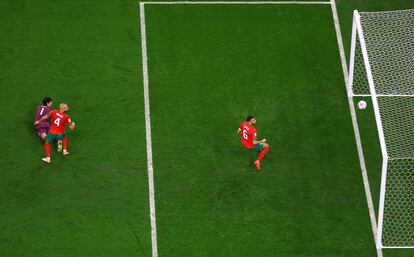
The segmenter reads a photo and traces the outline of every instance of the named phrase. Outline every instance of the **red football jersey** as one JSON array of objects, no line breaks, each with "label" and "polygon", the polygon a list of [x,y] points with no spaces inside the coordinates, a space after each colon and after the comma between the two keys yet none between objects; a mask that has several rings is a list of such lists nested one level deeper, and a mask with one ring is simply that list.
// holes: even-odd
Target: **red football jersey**
[{"label": "red football jersey", "polygon": [[253,143],[253,139],[255,139],[257,135],[256,134],[256,129],[247,122],[243,122],[240,126],[241,132],[240,131],[241,139],[242,143],[245,147],[250,148],[254,147]]},{"label": "red football jersey", "polygon": [[65,132],[65,128],[66,124],[71,124],[72,122],[70,119],[69,115],[62,113],[57,110],[53,110],[47,115],[51,118],[52,122],[51,121],[52,126],[50,130],[50,133],[53,134],[64,134]]}]

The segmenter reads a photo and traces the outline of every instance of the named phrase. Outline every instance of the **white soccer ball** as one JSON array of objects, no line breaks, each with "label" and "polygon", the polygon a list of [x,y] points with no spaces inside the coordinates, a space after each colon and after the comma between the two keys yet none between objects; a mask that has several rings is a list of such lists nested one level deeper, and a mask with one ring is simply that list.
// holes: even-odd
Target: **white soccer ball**
[{"label": "white soccer ball", "polygon": [[361,110],[366,109],[367,105],[367,103],[363,100],[362,100],[358,102],[358,108]]}]

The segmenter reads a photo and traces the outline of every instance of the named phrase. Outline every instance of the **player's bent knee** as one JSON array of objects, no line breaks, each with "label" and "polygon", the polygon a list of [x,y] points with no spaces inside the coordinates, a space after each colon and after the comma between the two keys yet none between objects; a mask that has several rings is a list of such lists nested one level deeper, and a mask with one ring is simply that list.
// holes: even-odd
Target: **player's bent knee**
[{"label": "player's bent knee", "polygon": [[266,143],[264,143],[264,148],[269,148],[269,145]]}]

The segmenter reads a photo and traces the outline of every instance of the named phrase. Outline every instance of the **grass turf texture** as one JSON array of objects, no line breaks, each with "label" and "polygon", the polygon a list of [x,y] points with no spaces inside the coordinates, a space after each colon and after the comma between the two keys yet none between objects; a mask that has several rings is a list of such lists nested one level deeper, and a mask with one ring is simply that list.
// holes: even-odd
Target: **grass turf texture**
[{"label": "grass turf texture", "polygon": [[[145,137],[140,65],[138,2],[134,1],[1,1],[0,6],[1,37],[0,44],[1,112],[0,116],[3,123],[0,129],[1,140],[0,177],[0,256],[150,256],[150,232],[145,150]],[[44,96],[52,96],[55,109],[61,101],[68,102],[70,109],[69,113],[77,124],[76,130],[68,132],[70,156],[65,159],[52,150],[52,165],[46,165],[40,160],[44,155],[43,146],[33,127],[34,110]]]},{"label": "grass turf texture", "polygon": [[[150,92],[154,150],[156,200],[160,256],[375,256],[375,251],[361,179],[346,97],[330,6],[147,6],[146,11],[150,81]],[[263,162],[263,171],[259,176],[251,165],[256,156],[242,149],[236,129],[249,113],[257,114],[259,137],[267,137],[271,146],[269,154]]]}]

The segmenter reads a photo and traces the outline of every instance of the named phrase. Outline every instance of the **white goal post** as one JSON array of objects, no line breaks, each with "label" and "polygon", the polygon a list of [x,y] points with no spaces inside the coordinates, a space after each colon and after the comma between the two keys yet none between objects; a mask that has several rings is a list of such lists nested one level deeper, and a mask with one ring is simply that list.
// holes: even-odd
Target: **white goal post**
[{"label": "white goal post", "polygon": [[378,231],[376,241],[377,248],[414,248],[414,9],[407,10],[380,12],[362,12],[354,11],[352,31],[348,93],[348,97],[371,97],[382,155],[382,167],[380,197],[378,216]]}]

